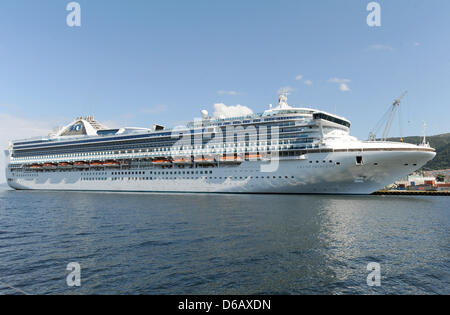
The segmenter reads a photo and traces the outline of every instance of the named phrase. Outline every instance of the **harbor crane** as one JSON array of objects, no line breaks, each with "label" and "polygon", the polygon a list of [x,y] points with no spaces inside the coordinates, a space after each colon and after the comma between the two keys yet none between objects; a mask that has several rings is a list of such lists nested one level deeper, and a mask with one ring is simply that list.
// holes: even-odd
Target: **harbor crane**
[{"label": "harbor crane", "polygon": [[369,140],[375,141],[376,139],[376,134],[383,124],[384,121],[386,121],[384,129],[381,138],[382,141],[386,141],[388,137],[391,127],[393,121],[395,117],[396,112],[397,112],[402,99],[405,97],[408,92],[406,90],[401,96],[394,100],[393,104],[392,105],[384,115],[375,128],[374,131],[369,134]]}]

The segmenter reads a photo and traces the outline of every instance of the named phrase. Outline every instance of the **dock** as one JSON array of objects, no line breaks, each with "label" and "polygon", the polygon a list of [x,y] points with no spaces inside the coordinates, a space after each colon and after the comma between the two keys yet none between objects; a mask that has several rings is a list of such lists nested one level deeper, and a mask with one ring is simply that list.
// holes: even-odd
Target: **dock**
[{"label": "dock", "polygon": [[415,195],[434,196],[450,196],[450,191],[429,191],[409,190],[380,190],[372,194],[375,195]]}]

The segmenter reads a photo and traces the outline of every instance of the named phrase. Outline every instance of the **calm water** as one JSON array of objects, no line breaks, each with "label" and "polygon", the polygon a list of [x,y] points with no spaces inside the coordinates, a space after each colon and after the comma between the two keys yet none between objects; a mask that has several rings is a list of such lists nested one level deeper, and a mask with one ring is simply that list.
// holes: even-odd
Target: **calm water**
[{"label": "calm water", "polygon": [[[32,294],[273,294],[382,294],[390,293],[407,294],[450,294],[450,197],[314,196],[241,195],[186,195],[23,192],[1,190],[0,198],[0,295],[17,293],[6,286],[4,282]],[[66,265],[71,262],[80,262],[82,282],[81,288],[68,288],[66,284]],[[381,263],[381,287],[369,287],[366,282],[368,262]]]}]

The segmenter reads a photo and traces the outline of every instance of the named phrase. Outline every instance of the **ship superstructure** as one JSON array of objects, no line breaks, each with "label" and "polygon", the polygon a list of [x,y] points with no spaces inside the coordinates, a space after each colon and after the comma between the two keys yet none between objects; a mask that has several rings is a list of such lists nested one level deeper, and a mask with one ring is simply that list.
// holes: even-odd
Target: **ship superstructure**
[{"label": "ship superstructure", "polygon": [[6,153],[8,158],[6,174],[8,185],[16,189],[101,191],[176,192],[251,193],[309,193],[332,194],[369,194],[420,168],[435,156],[435,151],[428,146],[382,141],[361,141],[350,135],[350,121],[342,117],[315,109],[290,107],[286,95],[281,95],[277,106],[262,113],[247,116],[218,119],[209,117],[206,111],[202,111],[202,118],[189,123],[185,126],[166,130],[163,125],[154,125],[150,128],[128,128],[110,129],[100,124],[91,116],[78,118],[57,132],[46,137],[24,140],[12,141]]}]

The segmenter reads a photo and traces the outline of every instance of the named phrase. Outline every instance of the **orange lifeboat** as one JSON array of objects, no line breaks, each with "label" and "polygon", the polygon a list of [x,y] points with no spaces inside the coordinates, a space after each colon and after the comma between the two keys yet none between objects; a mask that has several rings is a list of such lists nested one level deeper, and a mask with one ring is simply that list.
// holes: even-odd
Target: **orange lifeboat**
[{"label": "orange lifeboat", "polygon": [[78,161],[74,163],[74,167],[79,168],[85,168],[89,167],[89,164],[85,162],[81,161]]},{"label": "orange lifeboat", "polygon": [[58,167],[63,168],[72,168],[73,166],[73,164],[68,162],[60,162],[59,164],[58,162]]},{"label": "orange lifeboat", "polygon": [[215,162],[216,161],[212,158],[207,158],[203,157],[201,158],[195,158],[194,161],[196,164],[214,164]]},{"label": "orange lifeboat", "polygon": [[58,166],[56,164],[52,163],[44,163],[43,167],[45,168],[43,169],[54,169]]},{"label": "orange lifeboat", "polygon": [[171,163],[171,161],[167,159],[155,159],[157,160],[153,160],[152,163],[154,165],[161,165],[165,166],[166,165],[170,165]]},{"label": "orange lifeboat", "polygon": [[30,169],[42,169],[42,165],[40,164],[34,164],[30,166]]},{"label": "orange lifeboat", "polygon": [[173,163],[176,164],[191,164],[192,162],[193,161],[189,158],[175,158],[174,160],[173,158]]},{"label": "orange lifeboat", "polygon": [[234,164],[239,164],[243,162],[243,159],[241,157],[227,156],[222,156],[224,157],[220,157],[220,159],[219,159],[221,163]]},{"label": "orange lifeboat", "polygon": [[94,162],[90,162],[90,166],[93,167],[99,167],[104,165],[103,162],[99,161],[92,161]]},{"label": "orange lifeboat", "polygon": [[107,167],[118,167],[120,165],[119,162],[115,161],[106,161],[103,165]]},{"label": "orange lifeboat", "polygon": [[245,159],[258,160],[260,160],[262,157],[262,155],[258,154],[252,154],[246,153],[245,155]]}]

